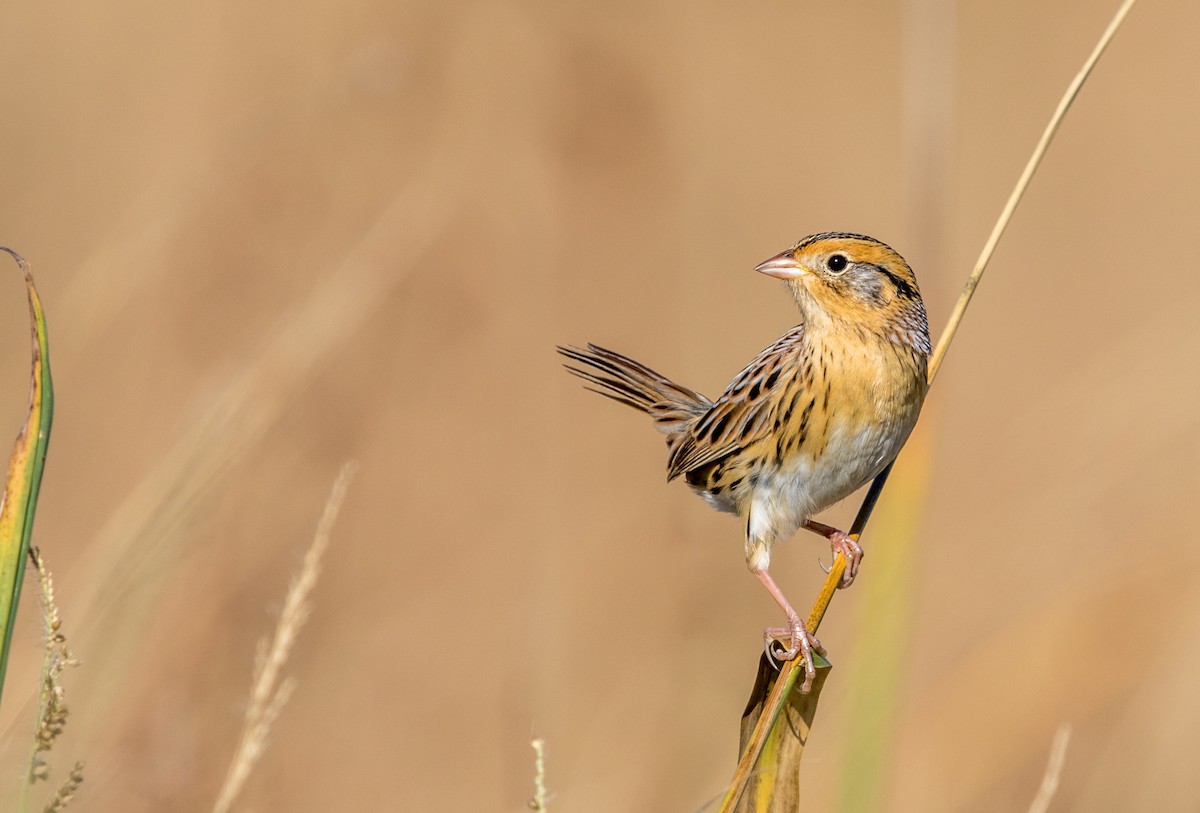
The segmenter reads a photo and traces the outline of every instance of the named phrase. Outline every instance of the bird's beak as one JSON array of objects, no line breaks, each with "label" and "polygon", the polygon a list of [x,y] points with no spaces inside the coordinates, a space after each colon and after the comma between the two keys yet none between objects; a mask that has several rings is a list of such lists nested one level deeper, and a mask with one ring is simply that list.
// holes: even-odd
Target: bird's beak
[{"label": "bird's beak", "polygon": [[775,278],[783,280],[792,280],[811,273],[798,263],[794,257],[793,251],[789,249],[756,266],[755,270]]}]

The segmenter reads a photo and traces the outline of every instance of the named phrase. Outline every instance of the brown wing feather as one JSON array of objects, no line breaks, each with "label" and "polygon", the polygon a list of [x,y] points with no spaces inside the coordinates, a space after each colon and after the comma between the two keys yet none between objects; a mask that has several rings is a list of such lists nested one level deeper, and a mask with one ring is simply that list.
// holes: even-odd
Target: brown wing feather
[{"label": "brown wing feather", "polygon": [[779,395],[785,389],[784,385],[797,375],[806,357],[806,347],[803,341],[803,325],[799,325],[786,333],[764,350],[742,370],[712,407],[673,443],[668,464],[668,479],[674,479],[746,448],[772,431],[782,405]]}]

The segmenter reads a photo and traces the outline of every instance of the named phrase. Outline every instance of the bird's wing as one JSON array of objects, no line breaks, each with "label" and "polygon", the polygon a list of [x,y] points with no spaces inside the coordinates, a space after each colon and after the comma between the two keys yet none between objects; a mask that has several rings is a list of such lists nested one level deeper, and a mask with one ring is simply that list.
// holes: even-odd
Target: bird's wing
[{"label": "bird's wing", "polygon": [[807,389],[794,384],[806,359],[806,347],[803,341],[803,325],[799,325],[786,333],[764,350],[740,372],[704,416],[690,427],[689,431],[674,443],[668,465],[668,479],[672,479],[742,450],[776,429],[784,422],[783,413],[788,407],[782,396],[795,400],[792,396]]}]

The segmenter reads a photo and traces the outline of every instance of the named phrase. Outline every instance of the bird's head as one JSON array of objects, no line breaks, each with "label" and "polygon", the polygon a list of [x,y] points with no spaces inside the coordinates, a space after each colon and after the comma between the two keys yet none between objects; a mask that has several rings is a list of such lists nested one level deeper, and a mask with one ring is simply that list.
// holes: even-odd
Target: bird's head
[{"label": "bird's head", "polygon": [[830,232],[812,235],[801,240],[794,246],[757,266],[756,270],[784,281],[790,289],[809,329],[816,331],[850,329],[908,346],[927,355],[931,352],[926,313],[914,273],[905,260],[886,244],[867,236],[848,233]]}]

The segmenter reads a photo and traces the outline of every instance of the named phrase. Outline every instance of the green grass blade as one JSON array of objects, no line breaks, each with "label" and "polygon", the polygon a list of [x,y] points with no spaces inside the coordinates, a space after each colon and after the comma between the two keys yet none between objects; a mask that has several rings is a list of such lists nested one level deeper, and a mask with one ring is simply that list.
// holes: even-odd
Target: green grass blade
[{"label": "green grass blade", "polygon": [[843,767],[837,810],[852,813],[885,809],[887,785],[895,747],[894,722],[898,709],[906,659],[911,656],[909,628],[913,614],[917,548],[921,518],[928,494],[929,453],[927,436],[919,431],[903,450],[903,464],[890,478],[891,488],[881,499],[876,516],[877,527],[868,550],[873,568],[860,589],[861,593],[861,616],[857,622],[856,656],[845,681],[848,695]]},{"label": "green grass blade", "polygon": [[17,438],[10,461],[0,513],[0,622],[3,626],[0,647],[0,693],[2,693],[16,614],[28,555],[37,500],[53,416],[53,392],[44,312],[27,262],[10,249],[0,247],[14,258],[24,273],[31,317],[32,349],[31,397],[29,415]]}]

